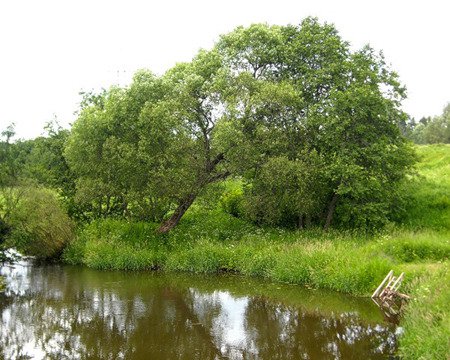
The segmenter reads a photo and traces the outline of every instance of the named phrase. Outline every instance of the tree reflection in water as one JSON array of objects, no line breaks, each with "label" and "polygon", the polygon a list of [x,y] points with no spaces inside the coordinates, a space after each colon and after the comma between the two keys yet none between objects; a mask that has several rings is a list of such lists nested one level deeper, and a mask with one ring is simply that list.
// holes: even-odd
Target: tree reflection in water
[{"label": "tree reflection in water", "polygon": [[[114,272],[99,272],[81,268],[54,266],[36,267],[24,262],[12,267],[1,268],[8,284],[6,291],[0,298],[0,358],[13,359],[265,359],[385,359],[396,351],[395,326],[386,323],[378,316],[368,319],[361,316],[364,312],[377,312],[378,308],[367,303],[355,301],[351,306],[345,305],[347,298],[332,301],[333,305],[325,310],[310,304],[316,302],[315,295],[296,288],[290,288],[293,294],[266,288],[260,283],[243,282],[241,278],[228,279],[162,275],[145,273],[137,274]],[[263,287],[259,294],[252,291],[252,287]],[[260,293],[274,293],[269,299]]]}]

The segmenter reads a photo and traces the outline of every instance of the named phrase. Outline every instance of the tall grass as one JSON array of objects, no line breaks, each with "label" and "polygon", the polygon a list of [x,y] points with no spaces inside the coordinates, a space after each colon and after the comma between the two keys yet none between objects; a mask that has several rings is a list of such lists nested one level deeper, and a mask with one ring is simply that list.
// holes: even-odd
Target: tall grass
[{"label": "tall grass", "polygon": [[263,277],[277,281],[304,285],[315,288],[321,288],[361,295],[368,295],[391,268],[401,271],[411,262],[446,261],[450,255],[450,244],[447,237],[438,232],[412,233],[403,231],[392,235],[377,236],[370,239],[336,233],[323,233],[317,230],[312,230],[306,233],[279,229],[264,229],[250,225],[219,211],[202,212],[197,210],[178,229],[167,235],[158,235],[155,231],[156,225],[147,223],[127,223],[116,220],[101,220],[86,226],[65,251],[64,258],[68,263],[80,263],[98,269],[144,270],[148,269],[200,273],[234,272],[246,275]]},{"label": "tall grass", "polygon": [[404,359],[414,359],[429,360],[448,359],[450,352],[450,320],[449,316],[450,292],[450,271],[447,263],[446,265],[433,272],[429,272],[416,280],[414,284],[411,288],[413,298],[408,305],[403,319],[404,333],[400,339],[400,352]]}]

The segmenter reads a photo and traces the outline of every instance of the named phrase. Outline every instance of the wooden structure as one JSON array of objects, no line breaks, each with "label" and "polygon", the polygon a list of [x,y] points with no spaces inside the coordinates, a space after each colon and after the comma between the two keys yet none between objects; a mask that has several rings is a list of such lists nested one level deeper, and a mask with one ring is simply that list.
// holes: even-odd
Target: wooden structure
[{"label": "wooden structure", "polygon": [[384,279],[378,287],[374,292],[372,296],[373,301],[383,310],[388,317],[395,315],[399,315],[403,301],[409,299],[407,295],[399,293],[398,290],[404,278],[404,273],[401,273],[399,277],[394,276],[393,270],[391,270]]}]

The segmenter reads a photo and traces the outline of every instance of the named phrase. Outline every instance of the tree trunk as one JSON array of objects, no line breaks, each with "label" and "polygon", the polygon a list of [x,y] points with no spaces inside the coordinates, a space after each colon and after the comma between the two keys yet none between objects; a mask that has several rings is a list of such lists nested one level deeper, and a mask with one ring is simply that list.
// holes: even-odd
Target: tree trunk
[{"label": "tree trunk", "polygon": [[310,228],[311,226],[311,215],[309,214],[304,215],[306,216],[305,223],[305,228]]},{"label": "tree trunk", "polygon": [[177,208],[170,218],[163,222],[162,224],[157,231],[159,232],[157,233],[168,233],[170,230],[176,226],[184,214],[192,204],[196,198],[197,194],[189,194],[187,197],[182,200]]},{"label": "tree trunk", "polygon": [[303,229],[304,225],[303,220],[303,214],[301,214],[300,216],[299,214],[298,221],[298,225],[297,223],[298,229]]},{"label": "tree trunk", "polygon": [[336,193],[334,193],[331,201],[328,208],[328,211],[325,224],[324,226],[324,230],[327,231],[331,224],[333,217],[336,205],[338,198],[338,194]]}]

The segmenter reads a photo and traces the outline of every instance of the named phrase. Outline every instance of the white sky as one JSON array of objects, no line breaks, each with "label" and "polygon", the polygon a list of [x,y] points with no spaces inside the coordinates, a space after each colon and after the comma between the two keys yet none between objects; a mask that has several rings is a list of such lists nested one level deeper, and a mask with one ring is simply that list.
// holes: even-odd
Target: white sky
[{"label": "white sky", "polygon": [[229,0],[225,1],[203,0],[116,1],[112,0],[0,0],[0,131],[12,122],[16,123],[17,136],[30,139],[41,134],[44,124],[55,116],[64,125],[74,121],[73,113],[77,108],[80,98],[77,93],[82,89],[99,89],[117,83],[125,85],[137,69],[146,68],[160,74],[178,62],[190,60],[200,48],[210,48],[220,35],[229,32],[237,26],[260,22],[272,24],[297,24],[308,15],[317,16],[319,20],[334,23],[344,40],[349,41],[355,49],[367,43],[384,52],[387,60],[398,73],[408,89],[408,98],[404,103],[404,109],[418,119],[423,116],[440,114],[446,103],[450,101],[450,1],[442,0],[415,1],[397,0],[305,0]]}]

